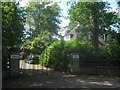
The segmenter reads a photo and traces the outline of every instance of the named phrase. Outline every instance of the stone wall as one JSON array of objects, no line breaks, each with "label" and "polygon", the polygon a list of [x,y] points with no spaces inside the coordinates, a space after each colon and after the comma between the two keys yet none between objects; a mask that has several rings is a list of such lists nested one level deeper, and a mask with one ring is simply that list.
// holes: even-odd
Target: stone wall
[{"label": "stone wall", "polygon": [[94,75],[96,74],[101,75],[107,75],[114,76],[112,75],[119,76],[120,76],[120,67],[118,66],[86,66],[82,65],[82,67],[79,63],[80,61],[78,57],[73,57],[80,54],[76,52],[75,54],[75,52],[68,55],[69,59],[68,57],[69,61],[69,70],[71,74],[87,74],[91,75],[89,74]]},{"label": "stone wall", "polygon": [[[19,60],[18,59],[11,59],[10,61],[6,62],[6,65],[4,65],[3,69],[2,69],[2,78],[4,79],[4,78],[9,78],[12,77],[16,75],[19,73]],[[4,64],[5,64],[5,63]]]},{"label": "stone wall", "polygon": [[10,66],[10,76],[12,77],[18,74],[19,72],[19,60],[17,59],[11,59]]},{"label": "stone wall", "polygon": [[69,55],[69,61],[70,59],[69,64],[70,72],[76,74],[80,73],[79,72],[79,54],[76,52],[72,53]]},{"label": "stone wall", "polygon": [[79,74],[87,74],[96,75],[94,74],[99,75],[105,75],[116,76],[120,76],[120,70],[119,72],[120,68],[119,66],[80,66],[79,69]]}]

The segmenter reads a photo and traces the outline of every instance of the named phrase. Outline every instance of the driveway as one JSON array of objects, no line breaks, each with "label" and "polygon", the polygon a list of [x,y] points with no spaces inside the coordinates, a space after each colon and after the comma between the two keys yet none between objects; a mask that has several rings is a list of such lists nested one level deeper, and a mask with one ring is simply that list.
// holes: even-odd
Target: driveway
[{"label": "driveway", "polygon": [[29,64],[27,64],[21,61],[20,64],[20,71],[19,75],[13,78],[8,79],[3,81],[3,88],[120,88],[120,78],[116,77],[100,76],[83,75],[71,75],[51,70],[53,69],[48,69],[47,67],[47,69],[39,65]]}]

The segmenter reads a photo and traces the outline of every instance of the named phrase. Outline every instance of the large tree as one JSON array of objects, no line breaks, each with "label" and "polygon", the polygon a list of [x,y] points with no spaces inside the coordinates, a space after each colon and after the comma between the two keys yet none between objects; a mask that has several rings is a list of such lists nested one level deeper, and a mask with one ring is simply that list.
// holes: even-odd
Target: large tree
[{"label": "large tree", "polygon": [[5,54],[9,48],[12,48],[16,46],[20,46],[19,45],[22,41],[24,26],[24,14],[22,8],[19,7],[19,3],[13,2],[1,2],[2,4],[1,9],[2,7],[2,43],[3,51],[3,55],[7,55]]},{"label": "large tree", "polygon": [[57,36],[58,35],[58,31],[60,28],[58,24],[62,21],[59,20],[59,17],[61,17],[60,10],[61,10],[59,6],[58,7],[57,3],[43,2],[30,2],[28,6],[25,7],[26,13],[27,13],[26,24],[28,26],[25,32],[26,32],[26,34],[27,38],[26,38],[24,43],[21,45],[21,49],[24,50],[29,51],[29,53],[36,53],[41,54],[42,51],[54,41],[56,41],[54,37],[53,39],[53,36]]},{"label": "large tree", "polygon": [[108,3],[102,2],[80,2],[76,3],[72,3],[71,8],[69,11],[70,17],[71,22],[78,22],[84,26],[84,28],[87,28],[85,29],[92,32],[92,43],[93,47],[97,52],[98,48],[98,38],[99,34],[103,32],[104,31],[109,30],[111,29],[110,25],[112,25],[116,23],[117,19],[117,15],[114,14],[114,12],[109,12],[105,9],[108,8]]},{"label": "large tree", "polygon": [[33,38],[38,36],[37,35],[45,31],[46,30],[51,33],[51,36],[56,35],[58,34],[58,30],[60,29],[58,25],[59,24],[60,24],[59,16],[60,18],[61,14],[60,16],[60,10],[61,10],[59,6],[58,7],[57,3],[54,3],[52,4],[48,2],[32,2],[26,7],[27,17],[27,25],[29,26],[28,31],[29,35]]}]

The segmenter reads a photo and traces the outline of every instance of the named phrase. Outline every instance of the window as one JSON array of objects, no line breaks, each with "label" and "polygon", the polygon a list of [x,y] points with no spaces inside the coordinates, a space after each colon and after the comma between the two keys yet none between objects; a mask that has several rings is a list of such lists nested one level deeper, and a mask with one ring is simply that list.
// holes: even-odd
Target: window
[{"label": "window", "polygon": [[72,34],[70,34],[70,39],[72,39],[74,35]]}]

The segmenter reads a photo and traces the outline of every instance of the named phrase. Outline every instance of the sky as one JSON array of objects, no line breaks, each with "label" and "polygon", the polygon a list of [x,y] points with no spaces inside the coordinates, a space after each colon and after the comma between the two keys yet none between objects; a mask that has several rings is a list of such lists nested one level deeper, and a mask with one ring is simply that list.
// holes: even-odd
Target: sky
[{"label": "sky", "polygon": [[[66,2],[70,0],[66,0],[62,1],[64,0],[60,0],[56,2],[58,2],[58,4],[62,10],[61,12],[64,17],[67,17],[68,15],[68,13],[67,12],[70,7],[69,5],[68,7]],[[70,20],[68,19],[66,19],[62,17],[59,19],[62,20],[62,23],[58,25],[61,27],[62,31],[59,32],[59,34],[64,35],[65,34],[65,30],[64,32],[63,27],[67,26],[69,24]],[[21,7],[25,6],[28,2],[28,0],[21,0],[20,5]]]},{"label": "sky", "polygon": [[[62,1],[59,3],[58,4],[63,11],[62,12],[63,16],[67,17],[68,15],[67,11],[68,11],[69,8],[70,10],[70,6],[68,6],[66,1],[68,0],[63,0],[65,1]],[[67,19],[61,18],[59,18],[63,21],[62,24],[59,26],[63,27],[67,26],[69,22],[69,19],[65,20]]]},{"label": "sky", "polygon": [[[58,4],[62,10],[61,12],[63,16],[67,17],[68,15],[67,11],[68,11],[69,8],[70,10],[70,6],[67,5],[67,1],[71,1],[69,0],[56,0],[54,1],[58,2]],[[116,8],[117,10],[117,5],[116,0],[101,0],[105,2],[107,1],[111,4],[112,8],[113,9],[109,9],[109,11],[116,11],[117,12]],[[58,25],[63,29],[63,27],[67,26],[69,24],[70,20],[68,19],[66,19],[62,17],[60,18],[62,21],[62,23]],[[21,6],[25,6],[28,2],[30,0],[21,0],[20,5]],[[60,35],[64,35],[65,33],[64,29],[62,32],[58,32],[62,34]],[[79,0],[75,0],[77,1]]]},{"label": "sky", "polygon": [[[70,0],[63,0],[65,1],[61,0],[62,1],[58,2],[58,4],[62,10],[61,12],[63,16],[66,16],[64,17],[68,16],[67,12],[70,7],[69,5],[68,7],[66,2]],[[62,27],[64,27],[68,25],[69,21],[69,19],[67,19],[67,20],[62,17],[60,18],[63,22],[59,25]],[[25,6],[28,2],[28,0],[21,0],[20,5],[21,7]]]}]

